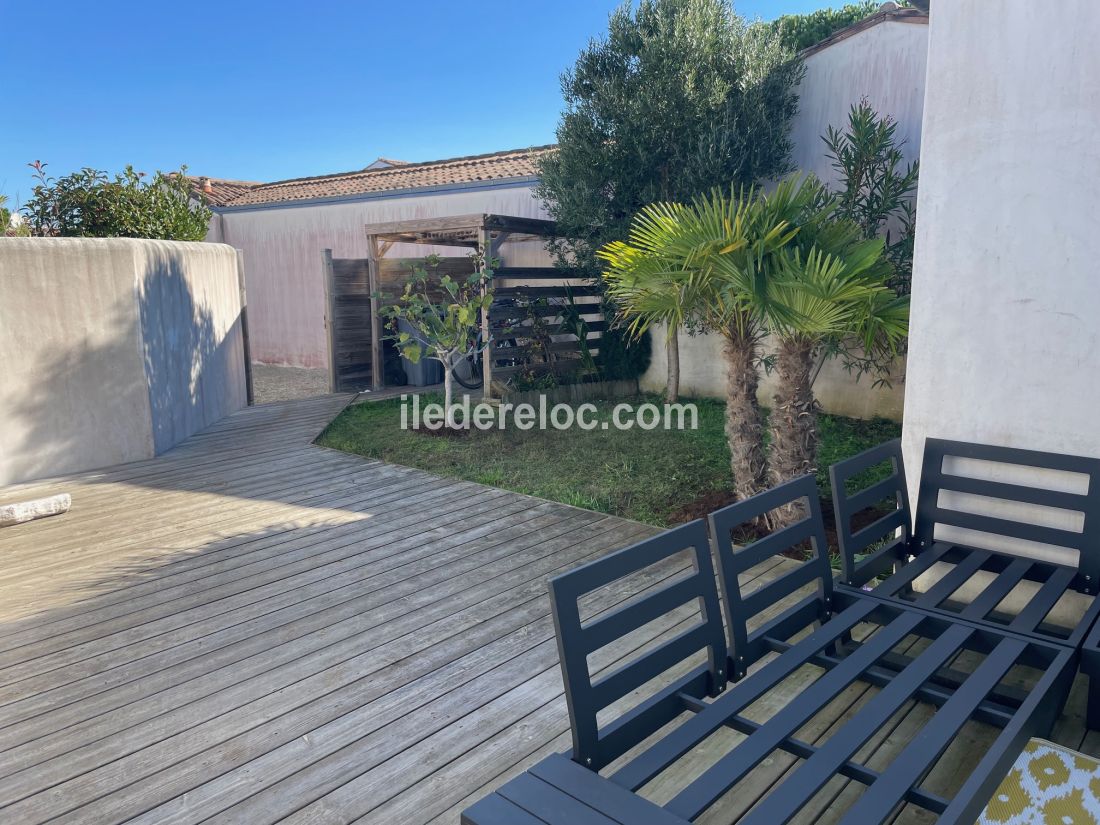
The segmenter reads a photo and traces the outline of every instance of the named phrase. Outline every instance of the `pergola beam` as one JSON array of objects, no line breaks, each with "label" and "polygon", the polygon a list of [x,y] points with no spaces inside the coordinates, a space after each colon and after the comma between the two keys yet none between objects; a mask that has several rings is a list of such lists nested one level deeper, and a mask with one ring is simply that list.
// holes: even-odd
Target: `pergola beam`
[{"label": "pergola beam", "polygon": [[[378,313],[380,308],[376,297],[379,281],[379,261],[395,243],[464,247],[477,250],[487,262],[494,258],[500,245],[506,237],[516,240],[545,238],[557,236],[556,224],[549,220],[482,213],[432,218],[423,218],[367,224],[364,229],[368,237],[368,264],[371,298],[372,328],[371,332],[372,384],[375,389],[382,387],[381,356],[381,325]],[[484,395],[491,397],[492,369],[492,353],[487,349],[483,362]],[[489,309],[483,309],[481,325],[483,339],[487,342],[490,334]]]},{"label": "pergola beam", "polygon": [[551,237],[556,234],[556,225],[551,221],[539,219],[481,213],[464,215],[386,222],[366,225],[366,233],[388,243],[402,243],[461,247],[479,249],[482,240],[481,233],[487,231],[494,235],[512,235],[514,239],[533,239]]},{"label": "pergola beam", "polygon": [[375,235],[368,235],[368,283],[371,319],[371,340],[370,344],[371,358],[371,385],[373,391],[379,391],[384,385],[383,374],[382,337],[382,327],[380,315],[380,302],[378,294],[379,284],[379,266],[378,262],[380,257],[379,240]]}]

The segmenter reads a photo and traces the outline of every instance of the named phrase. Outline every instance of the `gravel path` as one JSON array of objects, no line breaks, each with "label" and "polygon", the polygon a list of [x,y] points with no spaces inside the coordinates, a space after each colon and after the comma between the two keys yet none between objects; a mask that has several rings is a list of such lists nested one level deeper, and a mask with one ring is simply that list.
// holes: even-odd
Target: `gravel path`
[{"label": "gravel path", "polygon": [[254,404],[261,404],[319,396],[328,394],[328,374],[326,369],[311,369],[253,363],[253,380]]}]

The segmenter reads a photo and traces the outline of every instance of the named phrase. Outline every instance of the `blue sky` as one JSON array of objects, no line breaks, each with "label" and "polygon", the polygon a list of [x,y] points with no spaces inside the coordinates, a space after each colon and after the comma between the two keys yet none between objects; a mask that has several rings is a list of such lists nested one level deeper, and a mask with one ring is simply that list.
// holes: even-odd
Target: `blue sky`
[{"label": "blue sky", "polygon": [[[471,0],[413,0],[378,2],[210,0],[118,2],[0,0],[0,69],[4,77],[0,103],[0,192],[9,196],[9,205],[28,196],[32,183],[26,163],[41,158],[55,176],[86,166],[115,171],[132,162],[139,170],[174,169],[185,163],[195,174],[265,181],[361,168],[378,156],[424,160],[551,143],[561,104],[558,77],[591,37],[602,33],[616,0]],[[735,4],[742,15],[767,19],[830,5],[829,0],[741,0]]]}]

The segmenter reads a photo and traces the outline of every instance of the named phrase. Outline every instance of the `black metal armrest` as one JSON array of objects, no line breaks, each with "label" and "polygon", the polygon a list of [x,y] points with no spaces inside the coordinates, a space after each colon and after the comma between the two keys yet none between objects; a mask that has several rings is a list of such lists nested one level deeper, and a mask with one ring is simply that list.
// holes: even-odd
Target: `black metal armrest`
[{"label": "black metal armrest", "polygon": [[[838,543],[842,564],[842,582],[852,586],[862,586],[880,576],[887,575],[907,559],[912,535],[912,523],[900,439],[894,439],[829,467]],[[852,493],[848,491],[848,483],[858,475],[886,462],[890,464],[891,472],[887,477]],[[884,513],[872,522],[856,530],[852,526],[854,517],[884,502],[891,502],[894,509]]]}]

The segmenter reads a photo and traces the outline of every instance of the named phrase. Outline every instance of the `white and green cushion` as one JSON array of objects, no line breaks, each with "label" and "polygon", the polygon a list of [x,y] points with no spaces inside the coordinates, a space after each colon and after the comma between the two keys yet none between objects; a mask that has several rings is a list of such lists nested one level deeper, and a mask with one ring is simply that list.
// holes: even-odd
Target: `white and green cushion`
[{"label": "white and green cushion", "polygon": [[1031,739],[993,796],[979,820],[978,825],[1100,825],[1100,761],[1067,748],[1039,739]]}]

